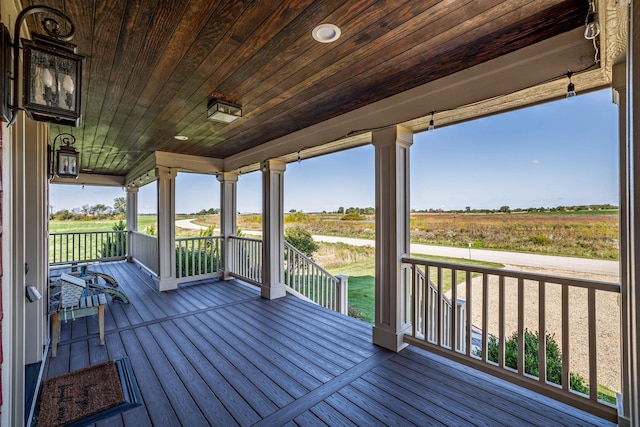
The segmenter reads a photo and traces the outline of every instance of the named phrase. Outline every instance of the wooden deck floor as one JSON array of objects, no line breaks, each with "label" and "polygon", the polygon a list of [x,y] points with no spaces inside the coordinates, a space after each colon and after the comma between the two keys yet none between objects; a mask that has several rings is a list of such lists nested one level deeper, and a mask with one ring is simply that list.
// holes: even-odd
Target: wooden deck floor
[{"label": "wooden deck floor", "polygon": [[108,360],[129,356],[145,405],[100,422],[97,426],[133,426],[332,425],[448,425],[518,426],[523,425],[612,425],[590,415],[485,374],[417,349],[409,348],[397,354],[371,345],[371,325],[290,297],[272,301],[261,299],[258,291],[235,282],[215,281],[182,287],[176,291],[157,293],[149,276],[132,264],[117,262],[92,267],[115,277],[132,301],[129,305],[110,300],[105,313],[105,346],[99,346],[96,316],[63,323],[57,358],[47,359],[44,376],[48,378]]}]

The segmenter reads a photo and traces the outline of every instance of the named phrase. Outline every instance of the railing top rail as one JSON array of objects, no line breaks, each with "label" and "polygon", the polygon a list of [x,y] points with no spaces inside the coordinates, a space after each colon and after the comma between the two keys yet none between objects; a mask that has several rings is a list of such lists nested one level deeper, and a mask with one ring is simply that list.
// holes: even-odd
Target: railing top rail
[{"label": "railing top rail", "polygon": [[152,238],[157,239],[157,236],[156,236],[142,232],[135,230],[131,230],[130,232],[135,235],[144,236]]},{"label": "railing top rail", "polygon": [[245,237],[235,236],[229,236],[229,238],[234,239],[246,241],[261,242],[262,242],[262,239],[249,238]]},{"label": "railing top rail", "polygon": [[599,290],[608,292],[619,293],[621,292],[620,284],[583,279],[556,276],[525,272],[486,267],[427,260],[408,257],[403,257],[402,262],[406,264],[453,269],[460,271],[467,271],[477,273],[484,273],[492,275],[507,276],[520,279],[564,285],[583,288]]},{"label": "railing top rail", "polygon": [[126,230],[102,230],[98,231],[79,231],[57,232],[53,232],[49,233],[49,236],[58,236],[70,235],[93,234],[109,234],[116,233],[114,234],[126,233]]},{"label": "railing top rail", "polygon": [[176,238],[175,241],[177,242],[195,240],[213,240],[222,238],[223,237],[219,235],[217,236],[202,236],[186,237]]},{"label": "railing top rail", "polygon": [[285,241],[284,245],[288,249],[294,251],[297,255],[301,257],[306,261],[312,264],[320,271],[325,275],[338,283],[338,279],[330,273],[317,264],[317,263],[308,257],[303,253],[289,243]]}]

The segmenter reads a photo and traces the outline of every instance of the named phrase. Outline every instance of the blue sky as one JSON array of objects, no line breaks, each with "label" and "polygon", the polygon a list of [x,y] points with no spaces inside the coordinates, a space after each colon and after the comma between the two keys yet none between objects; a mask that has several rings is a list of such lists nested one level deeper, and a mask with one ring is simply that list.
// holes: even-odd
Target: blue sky
[{"label": "blue sky", "polygon": [[[585,204],[618,203],[617,162],[617,108],[611,101],[611,90],[604,90],[572,98],[439,129],[435,117],[436,130],[415,135],[411,153],[411,207],[417,209],[499,208],[505,204],[513,208]],[[308,212],[336,210],[340,206],[374,207],[374,151],[371,145],[287,165],[285,176],[285,211],[292,209]],[[179,174],[176,183],[176,212],[188,213],[219,206],[219,185],[214,176]],[[125,196],[124,190],[120,188],[51,185],[51,202],[54,211],[101,203],[113,206],[113,198]],[[238,211],[243,212],[259,212],[261,208],[261,177],[259,172],[240,175],[238,186]],[[140,189],[139,208],[140,213],[154,213],[156,209],[155,188],[154,183]]]}]

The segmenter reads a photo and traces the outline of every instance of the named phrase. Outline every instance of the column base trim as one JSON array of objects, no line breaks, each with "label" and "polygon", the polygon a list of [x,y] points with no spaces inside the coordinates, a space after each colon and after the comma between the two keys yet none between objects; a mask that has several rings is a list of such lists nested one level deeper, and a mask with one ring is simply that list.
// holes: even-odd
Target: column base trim
[{"label": "column base trim", "polygon": [[167,278],[165,279],[159,279],[158,282],[158,290],[160,291],[164,291],[175,290],[178,288],[178,284],[177,279],[173,278]]},{"label": "column base trim", "polygon": [[266,286],[261,286],[261,297],[272,300],[286,296],[286,287],[282,284],[276,284],[278,285]]},{"label": "column base trim", "polygon": [[405,333],[410,328],[406,328],[398,332],[393,332],[378,326],[374,326],[372,333],[372,341],[374,344],[395,352],[399,352],[399,351],[408,346],[408,344],[403,341],[403,337]]}]

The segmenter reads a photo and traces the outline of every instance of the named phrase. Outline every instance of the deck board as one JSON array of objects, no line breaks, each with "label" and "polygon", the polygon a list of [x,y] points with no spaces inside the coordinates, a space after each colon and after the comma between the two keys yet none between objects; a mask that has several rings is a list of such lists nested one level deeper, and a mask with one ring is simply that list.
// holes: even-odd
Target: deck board
[{"label": "deck board", "polygon": [[99,346],[97,320],[92,317],[62,323],[57,358],[47,358],[44,376],[48,378],[108,360],[129,356],[144,403],[139,407],[97,423],[98,427],[170,425],[236,425],[243,426],[280,425],[329,426],[378,425],[612,425],[595,417],[491,376],[421,350],[410,347],[396,354],[371,344],[371,325],[291,297],[271,301],[260,298],[258,290],[236,281],[211,280],[185,285],[174,291],[158,292],[151,277],[134,264],[115,262],[92,267],[115,277],[131,300],[130,304],[109,300],[105,310],[105,346]]}]

